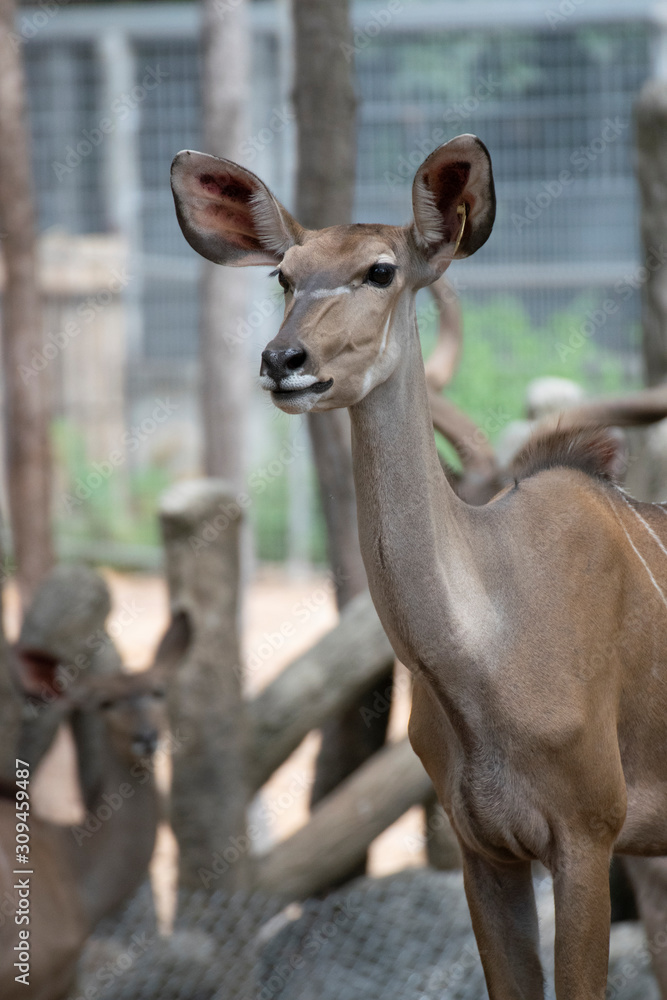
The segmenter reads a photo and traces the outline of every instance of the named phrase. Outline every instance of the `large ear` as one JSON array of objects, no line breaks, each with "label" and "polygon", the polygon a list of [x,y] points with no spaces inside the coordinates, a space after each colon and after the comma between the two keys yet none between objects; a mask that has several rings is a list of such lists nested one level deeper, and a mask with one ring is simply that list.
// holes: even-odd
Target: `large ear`
[{"label": "large ear", "polygon": [[232,161],[197,152],[185,150],[176,155],[171,166],[171,183],[178,220],[184,235],[192,247],[204,257],[216,263],[235,266],[278,264],[289,247],[299,242],[303,230],[257,176]]},{"label": "large ear", "polygon": [[451,260],[469,256],[482,246],[490,234],[495,216],[495,194],[490,156],[484,144],[474,135],[466,134],[457,137],[444,144],[430,154],[418,170],[413,183],[414,230],[417,241],[430,265],[439,275]]},{"label": "large ear", "polygon": [[173,613],[170,624],[161,640],[155,655],[153,667],[158,671],[168,674],[176,668],[186,656],[193,637],[193,630],[188,613],[183,610],[178,610]]},{"label": "large ear", "polygon": [[19,688],[26,696],[47,701],[52,701],[61,697],[65,686],[57,683],[57,672],[60,663],[59,659],[44,651],[14,646],[10,652],[10,670]]}]

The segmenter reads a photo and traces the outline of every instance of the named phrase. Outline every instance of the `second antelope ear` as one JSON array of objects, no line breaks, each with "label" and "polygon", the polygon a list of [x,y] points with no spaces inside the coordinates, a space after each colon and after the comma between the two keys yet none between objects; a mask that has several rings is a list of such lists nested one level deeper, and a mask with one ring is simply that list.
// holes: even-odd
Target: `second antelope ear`
[{"label": "second antelope ear", "polygon": [[457,137],[444,144],[430,154],[418,170],[413,183],[414,233],[430,266],[440,275],[451,260],[470,256],[486,242],[491,231],[495,217],[495,193],[490,156],[484,144],[474,135],[466,134]]},{"label": "second antelope ear", "polygon": [[62,697],[63,691],[63,685],[57,683],[57,674],[60,660],[47,652],[14,646],[10,651],[10,670],[18,686],[24,695],[43,700],[54,700]]},{"label": "second antelope ear", "polygon": [[188,613],[181,609],[173,612],[170,624],[161,640],[155,656],[153,667],[159,672],[169,673],[179,666],[186,656],[193,639],[193,630]]},{"label": "second antelope ear", "polygon": [[257,176],[232,161],[197,152],[185,150],[177,154],[171,166],[171,184],[179,223],[185,237],[193,248],[204,257],[216,263],[235,266],[278,264],[289,247],[300,241],[302,229]]}]

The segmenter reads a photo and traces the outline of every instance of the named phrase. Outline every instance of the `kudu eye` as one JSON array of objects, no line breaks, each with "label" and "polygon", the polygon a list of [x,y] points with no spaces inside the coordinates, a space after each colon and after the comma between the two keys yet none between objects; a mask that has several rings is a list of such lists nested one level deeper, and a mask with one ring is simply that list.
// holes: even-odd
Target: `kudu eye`
[{"label": "kudu eye", "polygon": [[286,294],[290,289],[290,283],[279,269],[277,272],[278,279],[281,286]]},{"label": "kudu eye", "polygon": [[393,280],[396,268],[393,265],[385,263],[373,264],[369,270],[366,279],[369,284],[375,285],[381,287],[387,287]]}]

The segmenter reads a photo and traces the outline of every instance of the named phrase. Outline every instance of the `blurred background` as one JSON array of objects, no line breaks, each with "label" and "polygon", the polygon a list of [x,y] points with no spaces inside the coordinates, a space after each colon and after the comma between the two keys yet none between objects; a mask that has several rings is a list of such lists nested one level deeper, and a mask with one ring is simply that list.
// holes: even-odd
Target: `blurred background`
[{"label": "blurred background", "polygon": [[[355,83],[359,101],[354,220],[400,223],[409,219],[411,183],[415,168],[433,147],[464,130],[479,134],[492,152],[499,209],[493,239],[469,262],[455,264],[449,273],[464,303],[466,350],[451,396],[494,437],[521,412],[524,390],[532,376],[548,374],[573,377],[591,392],[627,387],[640,381],[638,192],[633,167],[632,103],[662,57],[662,29],[649,16],[655,5],[639,1],[571,4],[572,13],[524,0],[401,1],[394,10],[370,3],[353,3]],[[48,332],[57,337],[71,320],[83,329],[38,377],[54,391],[53,447],[57,478],[53,511],[60,552],[143,569],[158,564],[155,500],[170,482],[202,471],[202,430],[198,399],[201,262],[188,247],[176,223],[167,174],[171,158],[181,148],[202,148],[200,13],[196,3],[58,4],[21,8],[18,22],[24,51]],[[266,470],[264,490],[255,490],[249,511],[254,559],[298,568],[325,560],[324,530],[305,430],[272,409],[256,385],[259,353],[278,328],[281,311],[277,282],[255,272],[245,282],[245,302],[228,327],[242,349],[246,392],[239,421],[245,471]],[[239,160],[261,176],[287,207],[294,210],[296,142],[290,14],[287,2],[248,2],[249,59],[245,136]],[[560,347],[610,295],[619,307],[569,352]],[[275,476],[265,468],[281,445],[296,441],[294,460]],[[120,446],[124,459],[98,484],[94,467]],[[434,334],[435,317],[428,313],[421,323],[426,348]],[[158,422],[150,416],[160,399],[174,407]],[[220,14],[233,10],[233,0],[220,0]],[[497,419],[488,419],[489,399],[498,409]]]},{"label": "blurred background", "polygon": [[[411,693],[409,673],[396,661],[371,604],[358,545],[347,413],[286,417],[258,387],[260,353],[281,325],[283,293],[266,268],[215,268],[194,253],[178,228],[169,181],[170,160],[184,147],[226,156],[255,172],[304,225],[409,221],[414,172],[434,148],[462,132],[475,132],[491,152],[499,207],[493,235],[472,259],[453,263],[435,301],[426,289],[417,298],[424,357],[438,350],[447,361],[429,388],[438,446],[460,495],[483,503],[497,489],[511,454],[538,415],[597,395],[626,393],[667,379],[667,4],[634,0],[218,0],[134,3],[0,0],[0,292],[3,363],[0,463],[5,631],[27,663],[34,655],[62,681],[63,701],[43,704],[12,673],[16,660],[0,635],[0,777],[13,780],[16,746],[32,766],[36,812],[62,824],[96,823],[113,756],[98,749],[108,733],[104,713],[68,704],[82,679],[71,664],[105,683],[149,662],[171,615],[189,621],[189,640],[166,676],[170,735],[149,768],[163,812],[138,815],[147,857],[111,858],[102,836],[90,845],[110,884],[127,871],[123,915],[100,925],[79,966],[81,981],[109,1000],[161,999],[412,1000],[445,996],[477,1000],[484,989],[463,893],[458,845],[406,735]],[[658,998],[640,926],[634,921],[612,932],[612,968],[634,969],[614,996],[635,1000]],[[630,440],[628,486],[644,499],[660,499],[667,486],[665,428]],[[100,989],[100,972],[148,928],[152,946]],[[614,919],[637,918],[630,886],[616,871]],[[547,951],[554,922],[548,878],[535,872]],[[276,970],[294,952],[313,960],[272,987]],[[627,423],[648,423],[667,412],[663,399],[647,418],[642,402]],[[308,956],[311,929],[341,927]],[[346,885],[362,875],[354,907]],[[144,880],[154,842],[151,890]],[[665,949],[660,983],[667,998]]]}]

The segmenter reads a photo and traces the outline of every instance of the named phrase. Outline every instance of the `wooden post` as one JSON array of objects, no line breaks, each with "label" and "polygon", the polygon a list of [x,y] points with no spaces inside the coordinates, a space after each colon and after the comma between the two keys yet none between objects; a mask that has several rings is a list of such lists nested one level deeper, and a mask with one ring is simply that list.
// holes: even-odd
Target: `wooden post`
[{"label": "wooden post", "polygon": [[248,794],[244,772],[246,724],[242,695],[238,630],[239,544],[241,508],[226,481],[210,479],[179,483],[163,496],[160,515],[166,555],[166,568],[172,611],[183,611],[189,616],[193,634],[189,655],[168,681],[168,700],[173,739],[172,826],[179,845],[179,883],[181,887],[202,888],[202,876],[218,859],[216,887],[233,890],[247,884],[248,858],[245,817]]},{"label": "wooden post", "polygon": [[644,271],[641,276],[643,349],[644,353],[646,381],[651,386],[667,379],[667,79],[653,79],[644,85],[635,108],[637,153],[637,170],[641,199],[640,223]]},{"label": "wooden post", "polygon": [[368,728],[380,718],[388,715],[388,704],[380,695],[368,705],[366,714],[359,713],[355,707],[361,694],[375,687],[393,666],[394,654],[372,603],[369,592],[365,591],[345,608],[338,624],[312,647],[286,667],[248,706],[248,720],[252,734],[249,769],[252,791],[257,790],[298,746],[310,730],[323,726],[331,716],[339,717],[344,710],[355,711],[360,728]]},{"label": "wooden post", "polygon": [[359,864],[373,840],[410,808],[425,801],[433,791],[431,781],[406,738],[399,743],[385,747],[363,765],[334,792],[314,809],[309,823],[257,861],[256,883],[259,888],[293,898],[305,898],[342,879],[349,870]]},{"label": "wooden post", "polygon": [[14,33],[16,10],[15,0],[0,0],[0,233],[7,278],[2,305],[2,352],[5,385],[6,435],[10,520],[19,589],[23,606],[27,605],[38,584],[52,566],[54,559],[51,526],[51,460],[49,442],[50,398],[48,371],[38,372],[35,361],[46,364],[37,271],[36,225],[29,144],[25,118],[25,88],[21,53]]},{"label": "wooden post", "polygon": [[[122,661],[105,624],[111,609],[111,598],[107,584],[97,572],[86,566],[58,565],[40,584],[24,617],[18,641],[18,647],[52,657],[62,664],[64,691],[86,675],[102,676],[118,673],[123,669]],[[77,765],[84,804],[88,808],[99,792],[99,782],[105,766],[106,741],[103,736],[104,720],[94,713],[64,711],[62,702],[56,701],[43,704],[28,703],[25,709],[17,752],[19,757],[29,762],[33,771],[49,749],[63,720],[69,717],[77,750]]]},{"label": "wooden post", "polygon": [[[207,476],[223,476],[238,488],[242,488],[245,474],[243,441],[246,433],[246,418],[250,381],[244,336],[238,330],[247,309],[247,287],[243,269],[223,267],[207,262],[203,266],[201,322],[201,366],[204,443],[204,466]],[[208,153],[237,161],[242,160],[241,146],[248,135],[247,107],[249,98],[248,77],[248,37],[246,0],[223,4],[216,0],[203,0],[203,115],[204,149]]]}]

